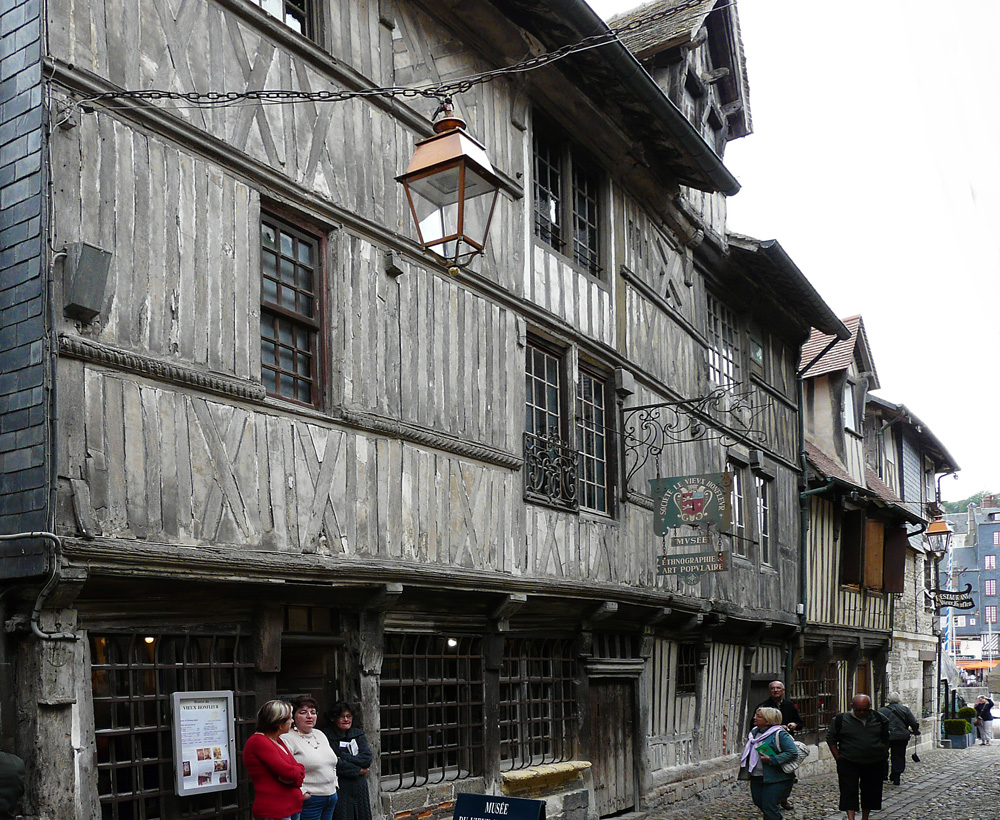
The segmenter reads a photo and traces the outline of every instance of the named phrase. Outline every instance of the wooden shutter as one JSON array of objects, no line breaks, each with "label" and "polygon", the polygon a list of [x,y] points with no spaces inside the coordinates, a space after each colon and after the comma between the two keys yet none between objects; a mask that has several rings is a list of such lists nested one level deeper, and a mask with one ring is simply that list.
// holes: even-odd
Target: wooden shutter
[{"label": "wooden shutter", "polygon": [[864,538],[864,527],[865,517],[864,512],[860,511],[849,510],[844,512],[841,527],[840,543],[841,549],[840,572],[840,583],[846,585],[861,585],[863,579],[862,572],[862,558]]},{"label": "wooden shutter", "polygon": [[868,520],[865,527],[864,550],[864,584],[867,589],[883,589],[884,546],[885,527],[882,521]]},{"label": "wooden shutter", "polygon": [[887,592],[894,593],[902,593],[904,589],[905,566],[908,543],[905,527],[888,527],[885,536],[883,589]]}]

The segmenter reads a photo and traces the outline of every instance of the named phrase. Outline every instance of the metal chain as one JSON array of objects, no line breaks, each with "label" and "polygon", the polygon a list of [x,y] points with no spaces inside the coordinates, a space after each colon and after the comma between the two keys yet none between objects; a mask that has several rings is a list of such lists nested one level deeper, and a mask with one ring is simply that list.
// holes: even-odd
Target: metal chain
[{"label": "metal chain", "polygon": [[[635,31],[665,18],[680,15],[704,4],[704,0],[688,0],[683,4],[638,17],[623,25],[514,64],[445,83],[421,87],[377,87],[348,91],[251,90],[239,92],[180,92],[154,89],[111,91],[87,96],[79,100],[80,105],[129,100],[170,101],[184,103],[197,107],[222,107],[244,102],[272,103],[279,102],[338,102],[367,97],[406,98],[420,97],[439,100],[467,92],[476,86],[491,82],[505,76],[532,71],[571,55],[616,41],[620,35]],[[712,11],[735,5],[735,0],[714,6]],[[681,21],[695,18],[697,14],[688,14]]]}]

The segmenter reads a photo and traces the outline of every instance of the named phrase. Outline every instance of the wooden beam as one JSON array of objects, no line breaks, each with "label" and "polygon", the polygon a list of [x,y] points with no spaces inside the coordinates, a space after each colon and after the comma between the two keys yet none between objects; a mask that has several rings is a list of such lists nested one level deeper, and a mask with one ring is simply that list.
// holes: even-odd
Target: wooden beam
[{"label": "wooden beam", "polygon": [[403,584],[395,582],[390,582],[381,586],[363,605],[363,609],[378,612],[385,612],[392,608],[403,591]]}]

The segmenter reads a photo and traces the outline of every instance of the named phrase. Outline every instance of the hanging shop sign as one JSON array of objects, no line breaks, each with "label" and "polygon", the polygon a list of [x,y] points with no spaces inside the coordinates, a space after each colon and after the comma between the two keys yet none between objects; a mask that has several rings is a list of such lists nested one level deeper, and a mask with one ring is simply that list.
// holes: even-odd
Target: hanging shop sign
[{"label": "hanging shop sign", "polygon": [[728,571],[728,556],[722,545],[721,534],[706,529],[705,533],[692,536],[674,536],[669,544],[671,549],[696,549],[699,551],[679,553],[673,552],[657,556],[657,575],[675,575],[684,583],[691,585],[698,583],[706,572]]},{"label": "hanging shop sign", "polygon": [[171,698],[173,721],[173,744],[176,794],[183,796],[236,788],[236,753],[233,691],[195,691],[172,693]]},{"label": "hanging shop sign", "polygon": [[725,472],[700,475],[650,479],[650,493],[654,501],[654,533],[660,536],[667,535],[670,529],[683,525],[695,526],[713,524],[722,531],[730,527],[731,507],[732,473]]},{"label": "hanging shop sign", "polygon": [[929,590],[929,594],[933,597],[935,608],[940,609],[951,607],[959,609],[971,609],[975,607],[975,602],[971,595],[972,587],[971,583],[967,583],[964,590],[933,589]]}]

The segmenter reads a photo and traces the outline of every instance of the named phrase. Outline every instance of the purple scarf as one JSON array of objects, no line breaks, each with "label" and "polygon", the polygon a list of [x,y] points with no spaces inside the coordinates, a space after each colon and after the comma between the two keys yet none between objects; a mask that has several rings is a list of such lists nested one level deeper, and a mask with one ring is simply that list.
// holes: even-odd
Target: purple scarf
[{"label": "purple scarf", "polygon": [[758,730],[753,728],[748,736],[741,760],[741,766],[745,766],[748,772],[753,771],[756,767],[760,760],[760,755],[758,751],[758,747],[771,737],[777,735],[783,728],[779,725],[775,725],[770,727],[765,731],[759,734],[755,734]]}]

